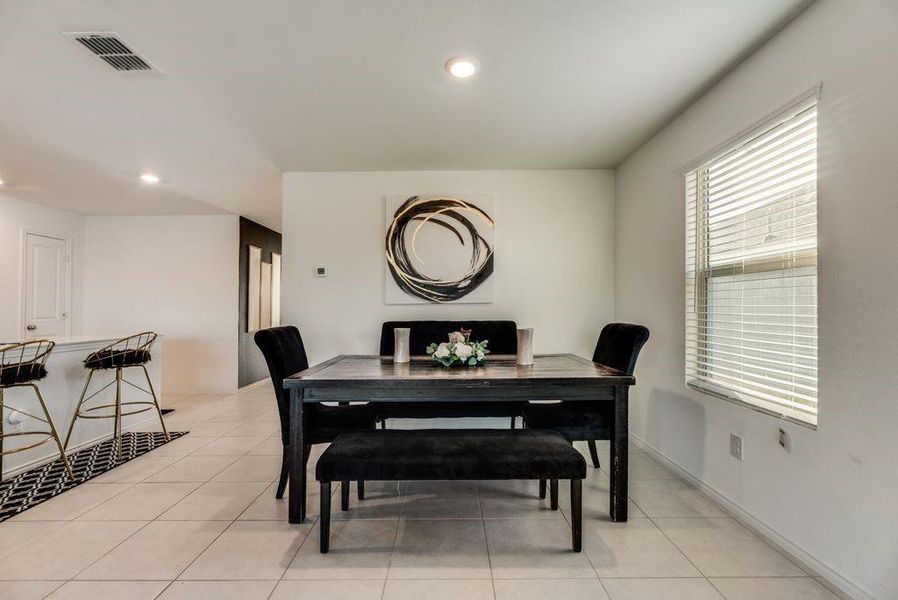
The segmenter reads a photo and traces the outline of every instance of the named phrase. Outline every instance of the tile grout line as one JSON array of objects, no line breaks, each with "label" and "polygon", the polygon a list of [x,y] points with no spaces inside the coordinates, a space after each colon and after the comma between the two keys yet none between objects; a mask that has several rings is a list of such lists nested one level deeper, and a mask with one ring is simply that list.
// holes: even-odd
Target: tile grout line
[{"label": "tile grout line", "polygon": [[[77,581],[77,577],[82,573],[103,559],[126,542],[148,527],[152,523],[157,522],[158,517],[168,510],[168,509],[161,511],[156,518],[146,521],[143,526],[134,531],[133,533],[111,548],[109,550],[93,561],[83,569],[79,571],[72,577],[67,580],[63,585],[68,584],[66,583]],[[170,464],[140,480],[136,482],[132,482],[132,485],[125,489],[129,489],[141,483],[145,483],[147,479],[180,462],[193,454],[188,454],[182,456]],[[216,540],[232,525],[234,521],[231,521],[222,531],[219,535],[214,538],[210,544],[203,548],[203,550],[191,561],[189,565],[176,576],[172,581],[176,581],[179,576],[191,565],[192,565],[199,556]],[[204,484],[202,483],[207,483],[230,466],[236,461],[236,459],[217,472],[204,482],[201,482],[199,488]],[[105,501],[99,505],[88,510],[93,510],[112,499],[111,497],[109,500]],[[151,483],[184,483],[182,482],[148,482]],[[86,511],[83,515],[90,511]],[[224,522],[228,520],[220,520]],[[192,494],[192,491],[188,496]],[[136,522],[135,520],[130,522]]]},{"label": "tile grout line", "polygon": [[172,580],[167,583],[167,584],[155,597],[154,595],[154,600],[157,600],[162,597],[162,595],[166,593],[166,591],[172,587],[176,580]]},{"label": "tile grout line", "polygon": [[[173,580],[169,581],[159,593],[157,598],[165,593],[180,576],[195,563],[197,559],[205,553],[209,547],[236,523],[241,521],[240,517],[244,515],[254,503],[264,496],[272,482],[266,482],[264,489],[245,506],[234,519],[191,519],[185,521],[199,521],[206,520],[228,522],[227,526],[202,550],[197,555]],[[179,457],[170,464],[138,481],[130,482],[108,482],[112,483],[122,483],[127,484],[125,488],[97,505],[93,506],[71,518],[60,522],[62,525],[73,522],[77,522],[80,517],[125,493],[128,490],[142,483],[184,483],[182,482],[148,482],[147,480],[163,470],[180,462],[188,456],[195,456],[196,451]],[[48,593],[52,595],[61,587],[70,582],[77,581],[75,578],[108,555],[127,541],[145,529],[150,523],[157,522],[162,515],[172,507],[168,507],[155,518],[150,520],[112,548],[69,579],[53,582],[58,584],[56,588]],[[722,594],[709,578],[657,524],[655,518],[669,518],[674,519],[679,517],[650,517],[646,512],[646,517],[678,551],[689,563],[693,565],[701,576],[682,579],[693,579],[702,578],[714,588],[717,593]],[[400,513],[394,538],[390,561],[381,592],[381,597],[384,597],[394,556],[396,552],[396,547],[398,543],[399,527],[406,514],[406,505],[408,498],[403,495],[400,509]],[[212,481],[218,475],[243,457],[252,455],[249,452],[266,442],[264,437],[262,442],[241,455],[220,455],[224,456],[236,456],[234,460],[208,479],[199,483],[198,487],[172,505],[173,506],[195,494],[199,488]],[[746,529],[766,547],[771,549],[784,558],[790,563],[795,564],[788,556],[780,552],[734,518],[727,513],[723,515],[706,517],[699,515],[695,517],[680,517],[678,518],[730,519]],[[492,590],[495,598],[496,592],[488,540],[485,527],[486,519],[483,512],[480,488],[478,483],[478,503],[480,510],[480,519],[486,542],[488,560],[490,567]],[[296,552],[268,595],[269,599],[273,595],[280,583],[284,578],[289,566],[296,558],[301,548],[307,541],[315,525],[320,519],[316,518],[300,542]],[[803,574],[794,576],[776,576],[776,578],[789,579],[819,579],[806,572],[800,565],[796,565]],[[231,435],[239,426],[232,430],[212,439],[209,443],[213,443],[216,440],[232,437],[262,437],[260,436],[235,436]],[[607,595],[603,579],[599,577],[594,565],[587,554],[586,558]],[[772,578],[775,576],[758,576],[737,576],[745,579],[758,578]],[[570,526],[568,517],[562,509],[562,519]],[[52,529],[46,533],[31,541],[28,545],[52,532]],[[245,521],[271,521],[266,519],[245,519]],[[634,499],[627,498],[642,510]],[[641,578],[619,578],[623,579],[643,579]],[[201,438],[206,436],[196,436]],[[198,421],[201,423],[206,421]]]},{"label": "tile grout line", "polygon": [[[695,516],[669,517],[656,517],[660,518],[678,518],[685,519],[690,518],[729,519],[747,531],[763,545],[782,557],[789,563],[805,574],[804,576],[813,578],[822,577],[815,572],[809,571],[810,567],[805,567],[803,563],[779,546],[763,536],[741,518],[719,503],[709,494],[704,490],[697,487],[687,480],[679,475],[645,450],[641,448],[638,451],[644,454],[648,460],[659,465],[663,469],[670,471],[673,477],[663,481],[678,481],[701,496],[722,512],[722,515],[705,517],[700,515]],[[653,479],[650,481],[661,481],[663,479]]]},{"label": "tile grout line", "polygon": [[[13,520],[15,517],[10,518],[0,524],[1,526],[7,523],[58,523],[58,525],[30,540],[18,549],[25,549],[66,524],[78,521],[80,517],[122,494],[130,488],[135,486],[139,482],[119,482],[128,484],[125,488],[113,495],[88,508],[74,516],[68,519],[51,520],[49,519],[43,520],[39,519],[29,520]],[[49,499],[49,501],[57,497],[61,497],[62,493],[57,496]],[[18,551],[14,548],[9,554]],[[91,483],[85,482],[77,487]],[[0,558],[8,556],[8,554],[4,554]],[[73,488],[68,492],[78,488]],[[18,514],[24,514],[24,511]]]},{"label": "tile grout line", "polygon": [[[733,577],[756,578],[814,578],[818,576],[812,575],[788,555],[778,549],[757,534],[735,517],[727,513],[721,516],[703,516],[699,515],[693,516],[659,517],[661,516],[652,517],[646,516],[685,557],[685,552],[671,539],[667,535],[663,530],[653,519],[700,519],[721,521],[726,520],[731,522],[747,531],[751,536],[763,546],[776,554],[803,573],[803,575],[739,575]],[[700,568],[699,570],[706,578],[715,576],[706,575]]]},{"label": "tile grout line", "polygon": [[724,600],[726,600],[726,597],[724,593],[707,577],[705,577],[705,580]]},{"label": "tile grout line", "polygon": [[[320,523],[320,513],[314,520],[310,520],[308,530],[299,543],[296,550],[291,557],[285,568],[276,582],[275,585],[267,597],[270,600],[270,599],[283,581],[286,574],[304,546],[308,541],[311,536],[316,524]],[[265,488],[259,496],[245,509],[241,513],[238,517],[243,515],[255,501],[262,497],[268,490],[271,485],[279,480],[279,475],[269,484]],[[336,491],[335,486],[331,491],[330,498],[332,504],[333,498]],[[306,473],[307,485],[307,489],[309,480],[308,473]],[[252,519],[247,519],[244,521],[252,521]],[[286,493],[289,494],[289,486]],[[308,500],[308,493],[305,499]],[[289,501],[281,499],[285,502]],[[277,522],[282,522],[278,519]]]},{"label": "tile grout line", "polygon": [[[604,583],[598,573],[590,557],[588,552],[585,548],[585,543],[582,551],[585,557],[597,579],[606,597],[610,599],[611,597]],[[562,509],[562,514],[568,523],[568,525],[573,527]],[[585,528],[581,523],[581,535],[585,534]],[[581,508],[581,519],[585,520],[583,514],[582,505]],[[587,470],[591,464],[587,461]],[[594,469],[601,472],[601,468]],[[560,503],[559,504],[559,510],[561,510]],[[587,473],[587,480],[588,478],[588,471]]]},{"label": "tile grout line", "polygon": [[[652,524],[691,565],[695,568],[697,572],[701,574],[702,578],[715,588],[719,595],[723,596],[716,587],[711,584],[706,575],[664,531],[658,525],[652,518],[629,494],[629,485],[628,490],[627,501],[632,501],[635,506],[639,509]],[[596,574],[607,596],[610,598],[611,596],[606,587],[602,577],[599,577],[597,571]],[[595,572],[595,568],[587,553],[587,557]]]},{"label": "tile grout line", "polygon": [[497,596],[495,585],[496,583],[493,570],[492,561],[489,544],[489,540],[486,528],[486,521],[484,518],[482,503],[482,498],[480,492],[480,483],[476,482],[477,495],[478,499],[478,505],[480,509],[480,520],[483,531],[490,573],[490,581],[493,598],[495,600]]},{"label": "tile grout line", "polygon": [[[152,523],[155,522],[155,519],[145,521],[143,526],[140,527],[111,548],[68,579],[63,585],[75,581],[78,576],[79,575],[104,558],[108,555],[147,527]],[[152,476],[168,467],[177,463],[185,457],[184,456],[174,461],[169,465],[137,482],[133,482],[126,490],[136,486],[137,484],[145,482],[147,478]],[[93,510],[112,499],[111,497],[110,499],[88,510]],[[129,522],[140,522],[140,520],[128,521]],[[82,515],[86,513],[90,511],[85,511]]]},{"label": "tile grout line", "polygon": [[[654,519],[640,507],[646,517],[652,524],[668,541],[696,570],[703,577],[707,580],[707,575],[683,550],[674,540],[670,538],[664,530],[656,523]],[[710,519],[715,517],[706,517]]]},{"label": "tile grout line", "polygon": [[[64,586],[76,580],[75,578],[87,569],[110,553],[146,527],[153,521],[151,520],[145,522],[143,526],[139,528],[111,548],[106,552],[90,563],[83,569],[75,573],[74,576],[64,580],[49,580],[52,581],[60,581],[59,585],[43,597],[46,598],[57,591]],[[125,483],[129,484],[117,494],[110,497],[67,520],[63,521],[61,527],[65,524],[75,522],[82,516],[117,497],[138,484],[144,482],[146,478],[133,482],[107,482],[110,483]],[[23,547],[29,546],[50,533],[50,530],[47,533],[33,540]],[[160,469],[160,471],[180,461],[184,456],[180,457],[169,465]],[[147,475],[147,478],[155,474]],[[99,485],[103,482],[97,482]],[[140,522],[138,521],[130,521],[133,522]]]},{"label": "tile grout line", "polygon": [[399,534],[399,530],[402,523],[402,519],[405,509],[405,504],[407,500],[407,495],[401,493],[401,482],[397,482],[397,491],[401,499],[400,509],[396,524],[396,530],[394,533],[394,538],[391,550],[390,561],[388,562],[386,574],[385,574],[380,597],[383,600],[386,592],[386,588],[392,566]]}]

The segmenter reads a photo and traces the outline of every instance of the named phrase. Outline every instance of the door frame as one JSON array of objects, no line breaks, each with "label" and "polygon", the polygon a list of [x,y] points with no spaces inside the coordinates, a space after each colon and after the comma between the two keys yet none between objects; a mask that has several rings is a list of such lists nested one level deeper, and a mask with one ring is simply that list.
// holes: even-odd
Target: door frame
[{"label": "door frame", "polygon": [[22,227],[20,231],[19,291],[18,297],[19,311],[19,331],[20,339],[24,340],[28,339],[26,327],[26,304],[24,296],[26,292],[25,288],[26,282],[27,260],[27,235],[35,235],[52,238],[64,241],[66,257],[65,264],[65,312],[66,316],[64,336],[71,336],[72,322],[72,280],[73,260],[72,253],[73,239],[71,235]]}]

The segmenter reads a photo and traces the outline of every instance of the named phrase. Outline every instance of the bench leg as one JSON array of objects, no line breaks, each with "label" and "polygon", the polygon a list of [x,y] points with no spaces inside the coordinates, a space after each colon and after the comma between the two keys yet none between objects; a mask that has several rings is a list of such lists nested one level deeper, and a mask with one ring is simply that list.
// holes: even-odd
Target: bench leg
[{"label": "bench leg", "polygon": [[558,500],[559,480],[553,478],[550,482],[550,509],[554,511],[558,509]]},{"label": "bench leg", "polygon": [[539,499],[542,500],[546,498],[546,480],[544,479],[540,479],[539,482]]},{"label": "bench leg", "polygon": [[577,479],[570,482],[571,506],[572,547],[575,552],[581,552],[582,548],[582,480]]},{"label": "bench leg", "polygon": [[510,418],[510,428],[512,429],[516,429],[516,418],[517,417],[513,416],[511,417]]},{"label": "bench leg", "polygon": [[597,451],[596,442],[595,440],[589,440],[588,445],[593,465],[593,467],[597,469],[600,468],[600,463]]},{"label": "bench leg", "polygon": [[320,532],[320,553],[327,553],[329,549],[330,520],[331,500],[331,483],[322,481],[320,485],[320,518],[319,522]]},{"label": "bench leg", "polygon": [[358,481],[357,484],[357,496],[359,501],[364,500],[365,490],[364,485],[364,481]]},{"label": "bench leg", "polygon": [[345,480],[341,482],[341,510],[345,512],[349,510],[350,481]]}]

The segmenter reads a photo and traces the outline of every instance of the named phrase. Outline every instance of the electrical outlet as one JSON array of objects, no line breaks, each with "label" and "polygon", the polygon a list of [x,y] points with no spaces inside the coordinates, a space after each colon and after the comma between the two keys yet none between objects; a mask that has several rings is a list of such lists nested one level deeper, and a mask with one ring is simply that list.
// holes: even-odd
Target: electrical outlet
[{"label": "electrical outlet", "polygon": [[15,411],[11,411],[5,420],[6,422],[4,427],[7,433],[20,432],[23,428],[23,421],[24,421],[22,413]]},{"label": "electrical outlet", "polygon": [[788,452],[791,452],[791,440],[789,434],[784,429],[780,428],[779,431],[779,444],[782,448]]},{"label": "electrical outlet", "polygon": [[743,438],[735,434],[730,434],[730,454],[735,458],[739,460],[743,460]]}]

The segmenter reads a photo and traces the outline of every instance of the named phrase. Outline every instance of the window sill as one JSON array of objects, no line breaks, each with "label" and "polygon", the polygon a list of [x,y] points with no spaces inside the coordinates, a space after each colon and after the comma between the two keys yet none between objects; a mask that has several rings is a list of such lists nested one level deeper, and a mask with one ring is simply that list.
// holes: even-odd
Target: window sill
[{"label": "window sill", "polygon": [[817,427],[816,422],[811,422],[777,412],[730,395],[726,394],[721,391],[713,390],[693,382],[686,382],[687,388],[713,397],[718,398],[751,410],[774,417],[779,420],[785,421],[800,426],[816,431]]}]

